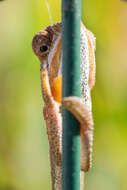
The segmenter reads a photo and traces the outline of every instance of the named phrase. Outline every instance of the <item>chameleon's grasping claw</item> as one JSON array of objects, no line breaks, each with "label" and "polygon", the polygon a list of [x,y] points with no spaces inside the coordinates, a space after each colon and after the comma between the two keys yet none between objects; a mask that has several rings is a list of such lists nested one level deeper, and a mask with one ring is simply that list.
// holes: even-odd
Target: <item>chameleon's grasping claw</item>
[{"label": "chameleon's grasping claw", "polygon": [[74,96],[69,96],[71,97],[67,97],[63,98],[62,103],[63,107],[73,113],[73,114],[77,119],[81,125],[84,125],[84,131],[87,127],[89,131],[90,130],[91,130],[93,125],[92,116],[91,112],[86,109],[86,106],[81,99],[81,98]]}]

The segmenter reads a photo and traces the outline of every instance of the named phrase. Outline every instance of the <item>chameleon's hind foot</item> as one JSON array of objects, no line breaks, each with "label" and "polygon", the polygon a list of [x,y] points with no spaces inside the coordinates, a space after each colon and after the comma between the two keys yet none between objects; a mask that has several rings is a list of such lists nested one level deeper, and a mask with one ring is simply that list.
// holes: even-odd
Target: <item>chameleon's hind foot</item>
[{"label": "chameleon's hind foot", "polygon": [[67,97],[63,98],[62,104],[64,108],[71,112],[76,118],[79,122],[80,123],[80,127],[81,145],[81,170],[85,171],[85,172],[89,170],[91,166],[92,154],[93,135],[93,124],[92,113],[87,109],[85,104],[83,103],[82,99],[74,96],[69,96],[71,97]]}]

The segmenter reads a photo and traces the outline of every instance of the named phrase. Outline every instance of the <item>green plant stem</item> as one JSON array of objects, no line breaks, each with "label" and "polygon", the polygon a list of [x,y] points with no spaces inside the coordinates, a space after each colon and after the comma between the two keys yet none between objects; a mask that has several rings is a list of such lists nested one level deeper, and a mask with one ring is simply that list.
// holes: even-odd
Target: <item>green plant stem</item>
[{"label": "green plant stem", "polygon": [[[62,90],[63,94],[63,97],[74,96],[80,96],[80,32],[81,10],[81,0],[63,0],[62,7],[62,36],[63,42],[62,40],[63,56],[62,60],[63,70],[63,86]],[[78,121],[75,119],[73,115],[66,110],[63,110],[63,138],[62,145],[63,149],[62,166],[62,190],[80,190],[80,130]]]}]

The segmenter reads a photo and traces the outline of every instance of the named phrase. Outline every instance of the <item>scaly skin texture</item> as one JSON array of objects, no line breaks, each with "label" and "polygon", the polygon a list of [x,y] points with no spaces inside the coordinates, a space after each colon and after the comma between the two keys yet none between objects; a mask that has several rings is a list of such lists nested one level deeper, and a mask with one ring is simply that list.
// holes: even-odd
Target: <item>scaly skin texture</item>
[{"label": "scaly skin texture", "polygon": [[42,92],[46,92],[41,94],[43,94],[43,98],[46,103],[44,109],[44,116],[46,121],[47,131],[50,148],[50,157],[51,167],[52,185],[52,189],[55,190],[61,190],[61,157],[62,147],[61,143],[62,135],[62,119],[61,114],[59,109],[59,105],[54,99],[52,96],[49,83],[48,74],[47,70],[45,68],[44,71],[41,67],[41,76],[42,88]]},{"label": "scaly skin texture", "polygon": [[61,94],[60,92],[63,84],[58,82],[62,74],[61,70],[62,66],[61,57],[62,53],[61,44],[61,23],[56,23],[55,25],[49,26],[36,34],[33,39],[32,46],[33,50],[35,54],[39,59],[41,63],[41,71],[40,69],[41,79],[42,93],[45,105],[44,104],[43,114],[46,121],[47,131],[49,143],[50,151],[51,174],[52,178],[52,190],[62,190],[62,163],[61,159],[62,155],[62,124],[61,105],[66,109],[70,111],[79,120],[80,124],[81,148],[81,174],[80,172],[81,180],[81,189],[85,188],[84,187],[84,172],[88,171],[91,166],[93,137],[93,121],[92,117],[91,106],[90,89],[94,86],[95,80],[95,58],[94,54],[95,50],[95,39],[92,33],[86,29],[84,25],[81,22],[81,43],[80,54],[81,62],[80,60],[81,80],[80,84],[81,88],[81,98],[75,97],[66,97],[61,102]]}]

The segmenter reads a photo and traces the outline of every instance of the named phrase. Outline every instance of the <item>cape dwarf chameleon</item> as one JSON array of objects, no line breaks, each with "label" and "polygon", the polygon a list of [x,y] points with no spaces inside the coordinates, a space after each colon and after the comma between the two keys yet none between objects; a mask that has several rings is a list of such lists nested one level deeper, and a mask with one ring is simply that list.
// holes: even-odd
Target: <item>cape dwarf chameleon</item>
[{"label": "cape dwarf chameleon", "polygon": [[81,23],[80,36],[81,40],[80,49],[80,74],[81,82],[80,80],[81,92],[81,98],[76,97],[72,96],[70,97],[66,97],[61,101],[62,77],[62,58],[62,49],[61,45],[62,41],[62,36],[61,32],[62,28],[62,23],[57,23],[47,27],[36,34],[33,39],[32,43],[32,47],[35,54],[39,59],[41,63],[41,68],[40,73],[41,77],[42,93],[44,101],[44,105],[43,114],[46,121],[47,131],[49,143],[50,153],[51,170],[52,182],[52,190],[62,190],[61,184],[62,184],[61,178],[62,168],[61,153],[62,155],[62,117],[60,108],[61,104],[66,109],[70,111],[77,118],[80,123],[81,149],[81,171],[80,176],[81,180],[81,189],[83,189],[83,181],[84,172],[88,171],[91,166],[92,147],[93,141],[93,122],[91,109],[91,105],[90,90],[94,86],[95,80],[95,38],[93,34]]}]

